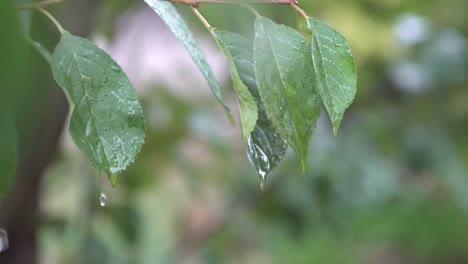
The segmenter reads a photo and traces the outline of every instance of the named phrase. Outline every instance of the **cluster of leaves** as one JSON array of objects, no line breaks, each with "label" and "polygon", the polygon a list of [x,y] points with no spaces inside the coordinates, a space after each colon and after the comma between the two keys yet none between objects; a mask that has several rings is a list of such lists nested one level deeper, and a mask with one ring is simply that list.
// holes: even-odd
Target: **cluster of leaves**
[{"label": "cluster of leaves", "polygon": [[[299,158],[302,169],[305,170],[308,145],[323,105],[327,111],[336,134],[347,107],[351,104],[356,92],[356,69],[350,47],[342,35],[329,26],[311,17],[301,17],[300,27],[302,33],[292,28],[277,24],[269,19],[256,14],[255,27],[255,38],[251,40],[235,33],[217,30],[209,25],[202,19],[226,57],[231,70],[231,75],[239,103],[242,137],[246,145],[249,158],[263,181],[268,173],[275,168],[282,159],[288,146],[292,146]],[[219,101],[226,108],[219,91],[219,87],[212,78],[211,72],[196,45],[193,37],[184,22],[171,3],[155,0],[144,0],[158,14],[184,45],[206,77]]]},{"label": "cluster of leaves", "polygon": [[[214,29],[201,17],[227,59],[230,67],[235,90],[239,100],[241,130],[249,158],[264,182],[266,176],[282,159],[288,147],[292,147],[299,157],[302,169],[305,170],[308,145],[323,105],[327,110],[336,133],[345,110],[353,100],[356,89],[356,69],[349,45],[340,34],[327,25],[313,18],[304,16],[301,22],[302,32],[276,23],[256,13],[255,28],[255,39],[251,40],[237,34]],[[87,156],[93,166],[107,174],[115,186],[118,175],[132,163],[144,142],[144,115],[133,86],[119,65],[105,52],[87,40],[73,35],[65,30],[46,12],[41,10],[54,22],[61,33],[61,38],[52,54],[35,41],[30,41],[50,64],[55,79],[67,96],[71,108],[70,133],[75,143]],[[170,2],[157,0],[144,1],[158,14],[182,43],[210,85],[211,89],[233,123],[232,113],[225,103],[218,83],[192,33],[174,7]]]}]

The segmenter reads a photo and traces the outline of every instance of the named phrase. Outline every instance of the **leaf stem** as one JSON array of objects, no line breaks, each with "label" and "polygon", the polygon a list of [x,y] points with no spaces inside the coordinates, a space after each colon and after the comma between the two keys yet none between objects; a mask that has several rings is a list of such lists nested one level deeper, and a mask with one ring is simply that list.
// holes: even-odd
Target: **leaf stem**
[{"label": "leaf stem", "polygon": [[238,2],[243,0],[236,1],[234,0],[161,0],[164,1],[174,2],[177,3],[181,3],[189,5],[196,7],[200,4],[202,3],[206,3],[219,4],[226,3],[233,4],[233,3],[237,4],[253,4],[258,3],[269,4],[273,4],[288,5],[293,4],[297,5],[298,4],[298,0],[244,0],[242,1],[245,3],[240,3]]},{"label": "leaf stem", "polygon": [[44,1],[33,3],[19,5],[15,8],[18,10],[20,10],[33,9],[43,7],[53,4],[61,3],[64,0],[44,0]]},{"label": "leaf stem", "polygon": [[40,7],[37,7],[37,9],[49,19],[56,27],[60,32],[62,35],[65,31],[58,21],[47,11]]},{"label": "leaf stem", "polygon": [[297,12],[307,20],[309,17],[304,10],[299,7],[298,5],[298,1],[291,1],[290,4]]},{"label": "leaf stem", "polygon": [[214,29],[209,23],[198,10],[196,7],[197,6],[191,5],[191,8],[192,10],[199,19],[209,31],[212,31]]}]

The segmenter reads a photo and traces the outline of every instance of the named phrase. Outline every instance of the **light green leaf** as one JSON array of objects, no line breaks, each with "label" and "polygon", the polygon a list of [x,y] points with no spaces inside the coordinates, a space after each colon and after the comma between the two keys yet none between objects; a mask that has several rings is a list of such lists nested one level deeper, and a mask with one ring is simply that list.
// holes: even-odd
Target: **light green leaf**
[{"label": "light green leaf", "polygon": [[94,167],[107,173],[111,180],[115,185],[117,175],[133,162],[144,141],[144,117],[134,89],[127,77],[120,67],[109,55],[87,40],[64,32],[52,56],[52,70],[55,79],[65,92],[72,108],[70,124],[70,133],[75,143],[87,156]]},{"label": "light green leaf", "polygon": [[286,152],[288,146],[287,142],[283,139],[268,118],[263,104],[261,101],[257,86],[253,60],[253,42],[240,35],[230,33],[231,37],[231,43],[227,46],[229,49],[239,76],[242,81],[248,88],[250,93],[254,99],[258,109],[258,119],[254,129],[250,134],[247,140],[247,152],[250,162],[255,166],[256,170],[259,175],[261,180],[264,181],[266,177],[279,163],[283,158]]},{"label": "light green leaf", "polygon": [[254,60],[259,92],[267,114],[269,118],[281,134],[293,148],[299,157],[302,169],[305,170],[308,145],[318,118],[321,104],[318,92],[314,86],[315,80],[310,46],[305,38],[298,32],[291,28],[277,24],[267,18],[259,17],[255,23]]},{"label": "light green leaf", "polygon": [[254,129],[258,118],[258,110],[254,99],[248,88],[240,78],[237,66],[235,61],[240,59],[235,57],[242,51],[238,50],[244,48],[239,45],[239,38],[242,38],[238,34],[227,32],[211,30],[211,32],[217,43],[227,59],[230,69],[231,75],[236,93],[238,97],[240,112],[240,120],[243,140],[246,142],[250,134]]},{"label": "light green leaf", "polygon": [[214,76],[214,75],[192,33],[182,18],[172,4],[167,1],[155,0],[145,0],[146,3],[157,13],[183,45],[209,84],[216,98],[222,106],[232,124],[234,124],[234,120],[231,111],[227,106],[224,101],[220,86]]},{"label": "light green leaf", "polygon": [[316,84],[333,126],[335,135],[339,127],[345,111],[352,102],[356,94],[357,74],[354,60],[349,43],[346,40],[340,33],[324,23],[309,17],[308,22],[308,28],[313,31],[312,54],[314,67],[317,77]]}]

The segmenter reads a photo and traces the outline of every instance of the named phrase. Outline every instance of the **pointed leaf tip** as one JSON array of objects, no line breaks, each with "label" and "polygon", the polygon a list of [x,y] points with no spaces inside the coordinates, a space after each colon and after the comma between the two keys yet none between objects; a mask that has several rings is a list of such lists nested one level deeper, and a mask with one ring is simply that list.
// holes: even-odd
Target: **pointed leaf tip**
[{"label": "pointed leaf tip", "polygon": [[308,27],[313,32],[312,43],[312,55],[314,68],[317,74],[316,83],[322,100],[332,123],[335,135],[336,135],[345,111],[352,102],[356,94],[357,78],[357,74],[356,67],[349,43],[346,40],[341,34],[326,24],[313,18],[308,18]]},{"label": "pointed leaf tip", "polygon": [[226,46],[232,56],[233,61],[238,74],[243,84],[247,87],[249,92],[253,98],[257,108],[257,118],[255,126],[245,142],[248,156],[250,163],[254,166],[261,181],[265,181],[268,174],[277,167],[284,157],[288,146],[287,142],[284,140],[268,118],[263,104],[258,91],[256,78],[254,69],[253,54],[253,41],[234,33],[224,32],[221,34],[229,34],[229,40],[225,42]]},{"label": "pointed leaf tip", "polygon": [[258,109],[254,98],[250,92],[249,89],[240,78],[240,73],[235,61],[239,62],[243,59],[240,51],[238,50],[243,48],[241,42],[242,36],[231,32],[219,31],[213,29],[211,32],[221,50],[224,54],[228,62],[234,86],[238,99],[240,111],[240,120],[243,142],[247,142],[250,134],[254,129],[256,125],[258,117]]}]

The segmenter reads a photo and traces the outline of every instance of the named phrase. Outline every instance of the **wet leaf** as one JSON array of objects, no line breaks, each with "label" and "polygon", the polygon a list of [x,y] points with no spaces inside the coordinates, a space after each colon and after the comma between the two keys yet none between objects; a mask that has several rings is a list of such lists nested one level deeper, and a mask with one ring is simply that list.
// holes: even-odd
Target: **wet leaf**
[{"label": "wet leaf", "polygon": [[312,50],[313,62],[317,77],[317,87],[333,126],[335,135],[339,127],[345,111],[352,102],[355,96],[356,92],[357,74],[354,60],[349,43],[346,40],[340,33],[324,23],[312,18],[308,18],[308,27],[313,31]]},{"label": "wet leaf", "polygon": [[52,69],[55,80],[64,90],[72,109],[70,124],[70,133],[75,143],[87,156],[94,167],[107,173],[114,185],[118,174],[131,164],[139,151],[144,141],[144,117],[134,89],[127,77],[120,67],[109,55],[87,40],[77,37],[65,31],[52,56]]},{"label": "wet leaf", "polygon": [[254,98],[245,84],[244,84],[239,75],[239,71],[236,62],[241,61],[240,55],[241,51],[244,47],[240,46],[238,42],[241,37],[237,34],[229,32],[211,30],[211,32],[221,50],[222,50],[228,62],[235,90],[238,98],[240,110],[240,120],[243,140],[246,142],[250,134],[254,129],[258,118],[258,109]]},{"label": "wet leaf", "polygon": [[266,177],[279,163],[283,158],[286,152],[288,146],[287,142],[283,139],[268,118],[263,104],[261,101],[257,86],[253,60],[253,42],[243,36],[231,33],[230,44],[228,47],[233,58],[235,66],[241,80],[248,88],[256,103],[258,110],[258,119],[254,129],[250,134],[246,142],[247,150],[247,154],[251,163],[255,166],[256,170],[259,175],[261,180],[264,181]]},{"label": "wet leaf", "polygon": [[269,19],[261,17],[255,21],[255,29],[256,35],[254,43],[254,53],[255,69],[258,85],[258,89],[268,117],[281,134],[293,148],[299,157],[302,169],[305,170],[308,145],[320,112],[320,100],[318,92],[314,86],[315,80],[310,46],[307,41],[300,33],[293,29],[282,25],[278,25]]},{"label": "wet leaf", "polygon": [[231,123],[235,123],[231,111],[227,106],[224,101],[220,86],[207,62],[205,57],[194,37],[191,31],[172,4],[166,1],[156,0],[145,0],[146,3],[157,13],[183,45],[209,84],[213,93],[218,101],[224,109]]}]

